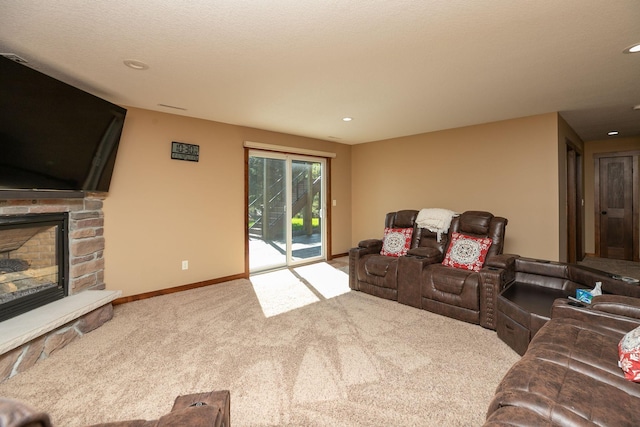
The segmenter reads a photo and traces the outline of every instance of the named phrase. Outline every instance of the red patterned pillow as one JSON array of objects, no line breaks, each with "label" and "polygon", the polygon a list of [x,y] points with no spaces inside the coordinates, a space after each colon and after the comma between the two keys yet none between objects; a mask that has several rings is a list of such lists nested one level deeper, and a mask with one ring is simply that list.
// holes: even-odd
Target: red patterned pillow
[{"label": "red patterned pillow", "polygon": [[621,340],[618,345],[619,360],[618,364],[623,371],[626,379],[635,382],[640,382],[640,326],[627,333]]},{"label": "red patterned pillow", "polygon": [[448,249],[442,264],[448,266],[475,271],[479,271],[483,267],[487,253],[492,243],[492,238],[477,238],[454,232],[452,235]]},{"label": "red patterned pillow", "polygon": [[410,248],[413,230],[413,228],[385,228],[384,232],[382,249],[380,253],[381,255],[397,257],[406,255],[407,252]]}]

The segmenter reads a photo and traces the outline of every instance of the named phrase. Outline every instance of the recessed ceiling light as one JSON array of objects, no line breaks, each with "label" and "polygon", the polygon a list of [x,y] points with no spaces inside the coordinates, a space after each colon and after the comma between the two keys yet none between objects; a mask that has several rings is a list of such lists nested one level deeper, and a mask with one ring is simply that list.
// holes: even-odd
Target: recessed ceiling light
[{"label": "recessed ceiling light", "polygon": [[612,131],[608,132],[608,135],[611,136],[615,136],[619,134],[619,132],[617,131]]},{"label": "recessed ceiling light", "polygon": [[353,120],[351,117],[344,117],[342,120],[346,122],[349,122]]},{"label": "recessed ceiling light", "polygon": [[632,108],[635,110],[640,110],[640,104],[636,105]]},{"label": "recessed ceiling light", "polygon": [[627,53],[628,54],[632,53],[636,53],[640,52],[640,43],[636,44],[635,44],[623,50],[623,53]]},{"label": "recessed ceiling light", "polygon": [[135,70],[147,70],[149,67],[149,65],[141,61],[135,60],[130,60],[132,59],[128,60],[123,61],[123,62],[126,66]]}]

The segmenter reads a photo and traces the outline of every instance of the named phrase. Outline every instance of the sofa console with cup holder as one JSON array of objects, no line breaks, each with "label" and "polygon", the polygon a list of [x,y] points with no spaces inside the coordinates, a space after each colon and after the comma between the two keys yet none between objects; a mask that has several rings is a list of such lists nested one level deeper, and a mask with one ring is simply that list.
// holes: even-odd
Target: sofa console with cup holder
[{"label": "sofa console with cup holder", "polygon": [[579,265],[513,256],[513,262],[508,263],[506,277],[513,278],[505,283],[497,301],[498,317],[496,330],[499,337],[520,355],[524,354],[530,342],[539,330],[551,317],[552,306],[556,299],[565,299],[568,304],[581,305],[569,298],[575,298],[578,289],[594,289],[596,282],[602,283],[602,290],[605,295],[616,295],[640,298],[640,284],[624,280],[612,274]]}]

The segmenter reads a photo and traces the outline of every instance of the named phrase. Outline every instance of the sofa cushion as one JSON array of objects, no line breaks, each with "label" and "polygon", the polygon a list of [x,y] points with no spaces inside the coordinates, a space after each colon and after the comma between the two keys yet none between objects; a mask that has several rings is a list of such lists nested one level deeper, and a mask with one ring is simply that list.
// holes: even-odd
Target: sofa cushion
[{"label": "sofa cushion", "polygon": [[618,344],[619,362],[619,366],[623,371],[626,379],[635,382],[640,382],[640,327],[638,327],[625,334]]},{"label": "sofa cushion", "polygon": [[397,257],[406,255],[411,245],[411,241],[413,233],[413,228],[385,228],[384,233],[382,249],[380,253],[381,255]]},{"label": "sofa cushion", "polygon": [[475,271],[479,271],[483,266],[488,251],[492,243],[492,238],[480,238],[469,236],[459,233],[452,233],[450,244],[442,264],[447,266]]},{"label": "sofa cushion", "polygon": [[574,369],[578,366],[584,367],[585,372],[598,373],[598,379],[602,382],[623,390],[627,393],[640,399],[640,386],[625,380],[617,362],[617,344],[624,334],[609,330],[604,325],[594,324],[569,318],[553,318],[541,328],[532,340],[527,351],[527,356],[543,360],[551,360],[561,364],[567,364]]},{"label": "sofa cushion", "polygon": [[467,211],[459,216],[459,231],[479,235],[488,235],[491,222],[494,216],[491,213],[482,211]]}]

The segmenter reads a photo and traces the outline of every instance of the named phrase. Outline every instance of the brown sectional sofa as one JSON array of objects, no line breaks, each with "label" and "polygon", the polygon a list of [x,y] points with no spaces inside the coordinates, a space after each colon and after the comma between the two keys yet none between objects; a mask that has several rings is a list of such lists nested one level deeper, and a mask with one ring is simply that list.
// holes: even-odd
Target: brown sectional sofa
[{"label": "brown sectional sofa", "polygon": [[[386,227],[415,227],[411,248],[406,256],[394,258],[379,255],[383,241],[375,239],[365,240],[350,251],[350,288],[497,330],[499,337],[523,356],[503,378],[488,409],[485,427],[510,426],[640,426],[640,384],[628,381],[619,367],[617,346],[624,334],[640,325],[640,285],[626,282],[611,274],[579,265],[538,260],[502,253],[506,220],[484,212],[466,212],[452,222],[449,234],[438,243],[434,234],[415,226],[416,211],[400,211],[387,214]],[[453,231],[479,236],[484,234],[496,236],[495,251],[488,256],[484,267],[477,273],[458,272],[441,264]],[[602,282],[603,296],[594,297],[591,305],[577,304],[566,297],[574,296],[577,288],[592,289],[597,281]]]},{"label": "brown sectional sofa", "polygon": [[618,357],[617,345],[626,332],[640,325],[640,299],[631,297],[615,295],[603,295],[594,298],[590,307],[579,307],[571,305],[569,300],[559,299],[554,302],[551,319],[536,334],[523,357],[510,369],[501,382],[489,407],[485,427],[510,426],[640,426],[640,384],[626,380],[622,371],[617,365]]},{"label": "brown sectional sofa", "polygon": [[[386,214],[385,227],[394,228],[413,228],[411,246],[406,256],[394,257],[379,255],[383,244],[381,239],[365,239],[349,251],[350,275],[349,285],[352,289],[420,308],[492,329],[496,327],[495,309],[500,288],[507,279],[503,272],[512,258],[499,257],[503,250],[507,219],[482,211],[466,211],[453,219],[448,232],[438,241],[436,233],[416,225],[417,210],[405,210]],[[485,266],[480,272],[464,270],[442,265],[451,235],[455,232],[478,238],[490,238],[493,242],[488,251]]]},{"label": "brown sectional sofa", "polygon": [[[578,265],[512,256],[506,269],[499,272],[494,280],[503,282],[505,287],[498,301],[498,336],[523,356],[509,371],[502,380],[488,409],[486,427],[506,426],[640,426],[640,384],[628,381],[618,366],[618,344],[624,334],[640,325],[640,285],[627,282],[609,273]],[[592,289],[597,281],[602,283],[603,295],[594,297],[591,304],[580,304],[568,299],[580,288]],[[516,297],[511,301],[504,297],[517,288],[528,296],[521,308]],[[508,329],[513,318],[524,327]],[[548,302],[549,316],[544,315],[547,308],[536,306],[543,301]],[[541,300],[532,301],[537,290]],[[533,308],[531,314],[523,307]]]}]

